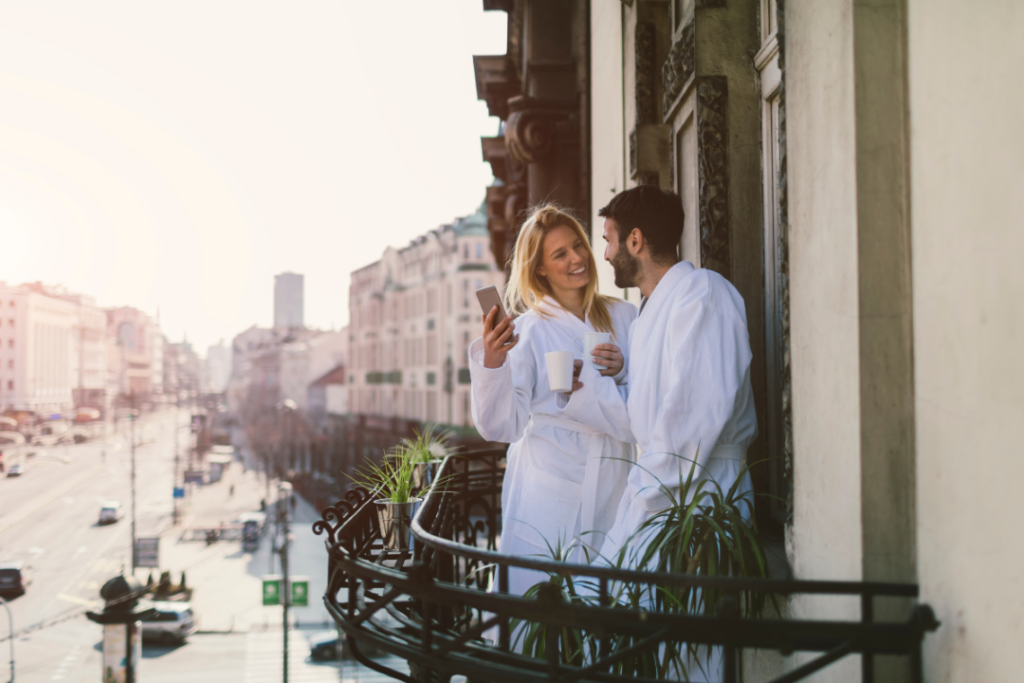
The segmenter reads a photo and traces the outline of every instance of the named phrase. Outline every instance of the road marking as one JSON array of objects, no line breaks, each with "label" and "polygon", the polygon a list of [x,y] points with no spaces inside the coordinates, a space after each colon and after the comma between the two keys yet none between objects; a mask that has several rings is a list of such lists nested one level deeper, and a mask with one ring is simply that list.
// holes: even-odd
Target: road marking
[{"label": "road marking", "polygon": [[[343,661],[340,667],[336,664],[309,661],[309,648],[305,633],[291,630],[289,648],[289,680],[295,683],[338,683],[339,679],[344,683],[383,683],[393,681],[393,679],[352,661]],[[280,683],[282,673],[283,645],[282,632],[275,631],[263,633],[249,633],[246,643],[245,683]],[[408,674],[408,663],[397,657],[387,656],[377,661],[402,673]]]},{"label": "road marking", "polygon": [[50,679],[51,682],[57,682],[63,680],[67,669],[71,668],[79,658],[81,646],[79,645],[75,645],[61,663]]},{"label": "road marking", "polygon": [[43,508],[97,474],[103,469],[102,465],[96,467],[73,480],[64,486],[52,492],[50,496],[44,496],[24,506],[0,521],[0,535],[32,514]]},{"label": "road marking", "polygon": [[55,596],[59,599],[81,605],[90,606],[99,605],[100,601],[86,599],[62,593],[59,593]]}]

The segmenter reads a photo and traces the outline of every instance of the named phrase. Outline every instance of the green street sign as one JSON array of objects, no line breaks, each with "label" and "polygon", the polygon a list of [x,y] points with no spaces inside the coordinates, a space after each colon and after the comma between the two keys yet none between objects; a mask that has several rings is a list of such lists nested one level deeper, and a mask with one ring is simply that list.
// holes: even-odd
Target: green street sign
[{"label": "green street sign", "polygon": [[263,605],[268,606],[277,605],[281,604],[281,587],[282,581],[280,575],[265,575],[263,578],[263,587],[262,591]]},{"label": "green street sign", "polygon": [[308,606],[309,590],[309,582],[308,577],[300,576],[290,578],[291,588],[291,605],[304,607]]}]

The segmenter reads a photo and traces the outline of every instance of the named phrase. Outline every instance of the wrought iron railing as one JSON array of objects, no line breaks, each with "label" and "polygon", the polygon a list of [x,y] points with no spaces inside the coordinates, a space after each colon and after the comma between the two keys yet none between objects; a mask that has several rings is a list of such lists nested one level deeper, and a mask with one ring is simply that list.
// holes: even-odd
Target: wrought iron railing
[{"label": "wrought iron railing", "polygon": [[[816,657],[774,679],[774,683],[800,680],[848,655],[861,654],[863,681],[873,681],[874,655],[900,655],[909,659],[910,681],[921,682],[921,645],[925,634],[938,626],[928,605],[913,605],[905,622],[881,622],[874,620],[875,601],[889,599],[911,601],[919,595],[915,584],[727,578],[621,570],[603,566],[569,564],[533,557],[517,557],[498,553],[503,449],[450,456],[437,473],[442,484],[426,494],[413,522],[414,544],[409,551],[389,551],[383,546],[372,493],[358,488],[324,512],[313,531],[326,534],[330,576],[324,604],[345,634],[354,657],[367,666],[404,682],[444,681],[458,673],[475,682],[571,681],[604,682],[657,680],[623,672],[623,663],[643,652],[663,652],[667,644],[720,646],[723,681],[733,683],[744,649],[818,653]],[[861,618],[856,621],[748,617],[738,610],[741,595],[752,591],[788,598],[795,595],[846,596],[860,600]],[[629,584],[665,591],[695,589],[718,592],[716,615],[710,616],[623,607],[612,598],[616,587]],[[593,587],[591,600],[566,602],[555,583],[542,586],[534,598],[506,594],[510,566],[572,577]],[[514,640],[521,622],[538,623],[543,630],[544,657],[522,655]],[[399,656],[410,663],[409,676],[380,665],[365,653],[367,647]],[[561,633],[585,634],[592,647],[586,652],[567,652]]]}]

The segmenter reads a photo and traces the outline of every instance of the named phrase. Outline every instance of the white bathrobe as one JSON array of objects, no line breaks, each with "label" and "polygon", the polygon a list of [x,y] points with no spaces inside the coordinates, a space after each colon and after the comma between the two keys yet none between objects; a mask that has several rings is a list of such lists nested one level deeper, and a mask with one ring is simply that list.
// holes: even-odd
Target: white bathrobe
[{"label": "white bathrobe", "polygon": [[[617,505],[625,488],[627,471],[634,458],[631,434],[619,390],[626,380],[626,367],[616,378],[604,377],[592,370],[591,384],[602,387],[602,393],[620,408],[616,422],[590,427],[559,415],[559,406],[566,404],[566,395],[550,391],[544,354],[553,351],[573,351],[575,358],[583,358],[573,341],[594,329],[589,319],[585,322],[561,308],[552,298],[545,298],[537,308],[514,321],[520,343],[509,352],[503,365],[495,370],[483,367],[483,338],[474,341],[469,350],[473,418],[479,432],[488,440],[510,443],[502,493],[503,530],[499,550],[512,555],[550,557],[548,547],[564,547],[577,538],[594,551],[601,547],[604,532],[612,526]],[[614,329],[613,341],[628,356],[630,326],[637,314],[634,305],[615,299],[609,307]],[[510,592],[519,594],[548,577],[543,573],[515,569],[509,574]],[[569,561],[583,562],[587,559],[577,546]]]},{"label": "white bathrobe", "polygon": [[[628,557],[634,557],[643,543],[630,539],[642,523],[670,505],[661,486],[677,489],[684,482],[696,455],[697,466],[691,490],[697,489],[700,479],[712,479],[726,493],[744,468],[745,452],[758,433],[750,377],[751,357],[744,302],[732,284],[713,271],[697,268],[685,261],[674,265],[664,276],[642,308],[632,330],[629,363],[628,415],[639,449],[638,466],[630,471],[626,490],[601,551],[605,558],[612,558],[626,544]],[[616,410],[607,391],[587,391],[591,375],[585,367],[580,377],[585,389],[575,392],[561,415],[594,426],[608,420]],[[749,474],[744,474],[738,490],[752,504],[752,488]]]}]

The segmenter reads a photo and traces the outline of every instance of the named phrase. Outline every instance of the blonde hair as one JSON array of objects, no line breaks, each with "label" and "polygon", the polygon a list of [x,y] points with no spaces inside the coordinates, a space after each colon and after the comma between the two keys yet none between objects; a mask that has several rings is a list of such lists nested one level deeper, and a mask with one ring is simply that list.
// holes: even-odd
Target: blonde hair
[{"label": "blonde hair", "polygon": [[510,268],[510,274],[504,297],[506,308],[512,315],[520,315],[530,310],[536,310],[539,303],[546,296],[554,296],[547,279],[537,273],[542,263],[542,245],[547,234],[558,227],[567,226],[577,234],[586,248],[588,259],[588,267],[591,277],[585,288],[583,309],[596,330],[614,333],[608,305],[612,298],[599,294],[596,262],[589,239],[580,223],[569,213],[552,204],[544,204],[535,208],[520,229],[516,242]]}]

